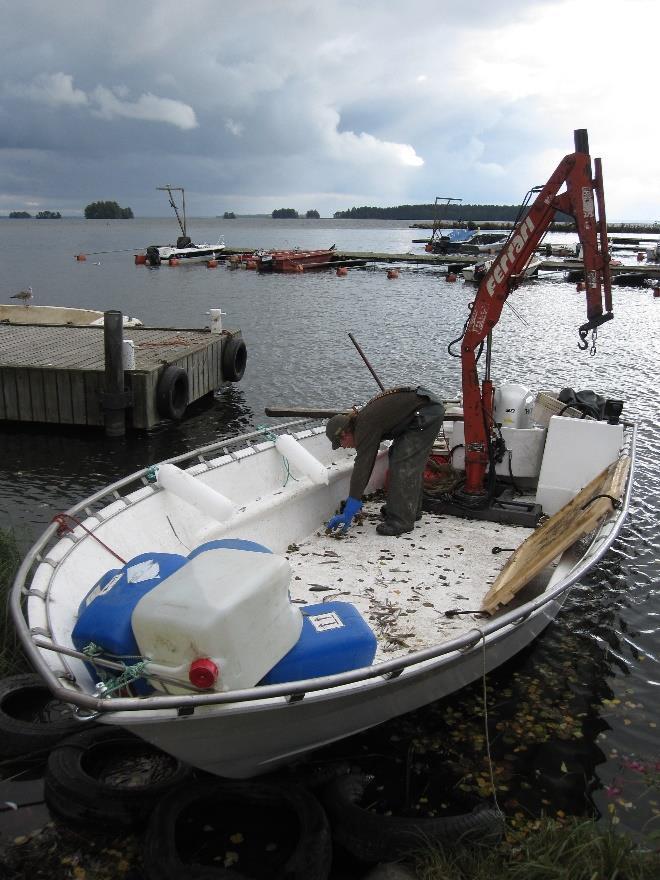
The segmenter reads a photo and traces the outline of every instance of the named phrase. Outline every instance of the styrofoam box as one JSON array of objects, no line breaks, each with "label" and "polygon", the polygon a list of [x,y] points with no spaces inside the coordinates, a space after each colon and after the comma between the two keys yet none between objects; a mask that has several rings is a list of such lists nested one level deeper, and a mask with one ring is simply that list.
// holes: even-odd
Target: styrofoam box
[{"label": "styrofoam box", "polygon": [[[506,447],[511,453],[511,469],[513,477],[535,479],[539,476],[543,454],[546,434],[546,429],[542,427],[520,428],[509,428],[502,426],[501,431]],[[464,423],[458,420],[454,425],[450,442],[451,448],[464,443]],[[453,453],[452,463],[455,468],[461,470],[465,468],[465,458],[463,445]],[[508,452],[502,461],[496,464],[496,473],[501,476],[510,477]]]},{"label": "styrofoam box", "polygon": [[536,501],[547,515],[552,515],[567,503],[596,476],[618,458],[623,443],[623,428],[621,424],[613,425],[600,421],[551,416],[549,424],[547,438],[537,488]]},{"label": "styrofoam box", "polygon": [[[285,558],[274,554],[233,549],[217,548],[200,553],[140,599],[132,612],[132,626],[141,654],[150,658],[149,670],[187,682],[190,663],[199,658],[208,658],[216,664],[220,673],[214,689],[222,691],[254,686],[298,641],[303,623],[300,609],[290,602],[288,590],[291,576],[290,565]],[[178,693],[177,685],[165,689]]]}]

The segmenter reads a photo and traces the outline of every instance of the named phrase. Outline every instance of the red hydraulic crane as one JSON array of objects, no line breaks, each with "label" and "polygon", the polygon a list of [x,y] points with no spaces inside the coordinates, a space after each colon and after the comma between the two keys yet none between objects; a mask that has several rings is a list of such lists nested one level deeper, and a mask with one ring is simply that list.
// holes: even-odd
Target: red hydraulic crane
[{"label": "red hydraulic crane", "polygon": [[[575,130],[575,151],[563,158],[546,184],[541,188],[526,214],[516,225],[504,246],[480,284],[463,337],[461,349],[465,447],[465,483],[460,497],[472,507],[485,506],[488,502],[486,482],[495,430],[493,419],[493,385],[490,378],[490,354],[491,332],[499,320],[505,301],[518,283],[522,273],[557,212],[562,212],[575,217],[585,271],[587,320],[579,329],[579,348],[587,349],[587,334],[592,330],[594,352],[597,327],[613,318],[607,234],[602,176],[601,159],[595,158],[593,176],[586,129]],[[485,376],[480,384],[477,368],[478,351],[485,339],[487,347]],[[564,183],[567,190],[558,194]]]}]

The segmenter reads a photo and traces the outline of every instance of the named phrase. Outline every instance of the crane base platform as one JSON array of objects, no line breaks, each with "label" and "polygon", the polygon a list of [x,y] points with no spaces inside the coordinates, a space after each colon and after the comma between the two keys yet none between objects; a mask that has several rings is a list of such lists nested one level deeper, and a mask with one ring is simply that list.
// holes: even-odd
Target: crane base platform
[{"label": "crane base platform", "polygon": [[432,498],[425,496],[423,502],[423,509],[428,512],[484,521],[490,521],[504,524],[525,526],[529,528],[535,528],[543,514],[541,506],[535,503],[509,499],[501,497],[494,499],[488,506],[480,507],[471,507],[458,501]]}]

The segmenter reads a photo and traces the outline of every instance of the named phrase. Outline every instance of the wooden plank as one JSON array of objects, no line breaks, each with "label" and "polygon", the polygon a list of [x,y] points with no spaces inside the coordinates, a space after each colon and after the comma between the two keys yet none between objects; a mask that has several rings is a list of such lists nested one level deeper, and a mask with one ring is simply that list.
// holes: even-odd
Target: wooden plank
[{"label": "wooden plank", "polygon": [[44,420],[48,423],[59,423],[60,421],[58,396],[56,376],[55,372],[48,370],[43,370],[42,375],[44,406]]},{"label": "wooden plank", "polygon": [[16,385],[19,419],[22,421],[32,421],[32,412],[30,392],[30,385],[29,376],[26,371],[16,371]]},{"label": "wooden plank", "polygon": [[499,606],[507,604],[527,583],[576,541],[596,528],[613,511],[613,503],[608,495],[620,501],[624,491],[630,463],[629,456],[622,456],[597,476],[572,499],[530,535],[512,555],[483,599],[482,610],[492,614]]},{"label": "wooden plank", "polygon": [[55,373],[56,389],[59,413],[59,420],[61,424],[74,424],[70,375],[67,371],[57,370]]},{"label": "wooden plank", "polygon": [[2,381],[5,413],[5,419],[12,421],[19,419],[18,397],[16,383],[16,370],[9,368],[1,370],[0,381]]},{"label": "wooden plank", "polygon": [[74,424],[82,425],[87,424],[87,411],[84,384],[82,373],[75,371],[69,372],[70,380],[70,392],[71,396],[72,420]]},{"label": "wooden plank", "polygon": [[42,370],[30,370],[27,375],[29,380],[31,404],[32,420],[38,422],[42,422],[46,421],[46,415]]}]

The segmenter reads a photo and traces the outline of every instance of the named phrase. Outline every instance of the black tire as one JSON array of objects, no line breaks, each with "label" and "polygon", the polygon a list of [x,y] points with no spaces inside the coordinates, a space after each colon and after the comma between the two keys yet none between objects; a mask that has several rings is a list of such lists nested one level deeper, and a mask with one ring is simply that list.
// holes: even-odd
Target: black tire
[{"label": "black tire", "polygon": [[66,736],[81,729],[80,723],[73,718],[71,706],[56,699],[38,674],[26,673],[6,677],[0,680],[0,757],[7,758],[21,756],[34,752],[46,751]]},{"label": "black tire", "polygon": [[193,775],[192,768],[121,728],[99,725],[62,741],[50,754],[45,775],[44,793],[46,804],[55,817],[75,825],[132,828],[144,825],[156,804],[174,788],[191,779]]},{"label": "black tire", "polygon": [[493,809],[479,809],[466,814],[443,817],[414,818],[379,815],[361,807],[358,803],[371,779],[363,774],[350,774],[335,779],[322,790],[320,798],[326,810],[332,830],[333,839],[354,857],[364,862],[386,862],[396,860],[412,850],[418,849],[426,844],[492,844],[501,839],[504,829],[504,822],[500,813]]},{"label": "black tire", "polygon": [[[234,782],[214,778],[202,780],[179,789],[163,799],[153,812],[143,841],[145,870],[149,880],[179,880],[184,877],[227,878],[234,880],[254,876],[270,877],[274,880],[326,880],[330,872],[332,857],[330,829],[324,811],[316,798],[300,786],[259,782]],[[227,870],[213,853],[225,854],[228,849],[237,851],[236,869]],[[261,830],[264,842],[270,842],[270,848],[260,848],[247,829],[252,826]],[[241,842],[230,839],[238,830],[244,832]],[[284,841],[277,841],[279,826],[287,836]]]},{"label": "black tire", "polygon": [[161,259],[159,250],[157,246],[149,246],[146,250],[146,261],[149,265],[154,266],[161,266]]},{"label": "black tire", "polygon": [[224,344],[222,355],[222,371],[224,381],[237,382],[241,380],[245,372],[247,360],[247,349],[244,340],[240,337],[236,336],[232,336]]},{"label": "black tire", "polygon": [[163,417],[178,420],[182,418],[189,403],[189,380],[186,371],[173,365],[168,365],[164,370],[158,381],[156,392],[156,405],[159,415]]}]

